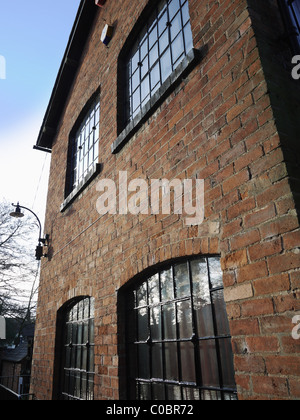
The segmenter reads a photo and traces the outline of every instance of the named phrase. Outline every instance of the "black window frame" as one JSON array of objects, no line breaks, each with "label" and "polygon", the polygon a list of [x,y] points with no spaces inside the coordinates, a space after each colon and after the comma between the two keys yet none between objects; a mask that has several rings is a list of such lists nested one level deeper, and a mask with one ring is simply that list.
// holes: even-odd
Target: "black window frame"
[{"label": "black window frame", "polygon": [[[212,300],[214,296],[223,294],[224,287],[219,275],[219,283],[213,287],[211,265],[213,261],[219,264],[220,256],[202,256],[177,260],[156,269],[135,281],[122,292],[123,312],[120,316],[125,318],[121,332],[123,331],[126,354],[123,360],[125,380],[121,379],[121,383],[126,391],[121,394],[129,400],[135,399],[164,400],[184,400],[188,399],[203,400],[237,400],[237,393],[234,376],[233,357],[229,324],[224,297],[220,299],[219,306],[225,312],[218,314]],[[200,328],[204,332],[205,326],[200,326],[199,314],[195,307],[195,302],[199,303],[200,299],[194,294],[195,290],[193,275],[197,261],[201,261],[204,267],[206,263],[209,285],[209,297],[212,305],[206,309],[210,318],[211,324],[209,328],[213,328],[214,334],[199,334]],[[186,283],[190,289],[190,294],[180,296],[176,290],[175,270],[180,266],[186,266],[188,277]],[[178,308],[187,308],[190,301],[191,313],[190,337],[181,336],[183,329],[177,319],[182,316]],[[173,331],[176,337],[167,336],[164,330],[167,321],[164,321],[167,306],[174,309],[176,324]],[[162,274],[168,272],[173,274],[168,286],[173,294],[173,298],[162,302]],[[213,370],[214,374],[218,373],[219,386],[215,386],[204,383],[209,375],[207,368],[203,369],[204,364],[201,360],[204,356],[206,362],[214,363]],[[155,276],[158,276],[159,294],[159,299],[150,302],[149,284]],[[155,311],[161,322],[160,333],[153,333],[153,326],[155,322],[151,324]],[[144,287],[147,305],[138,305],[138,291]],[[143,316],[147,319],[147,331],[139,326],[139,313],[146,311]],[[191,355],[195,359],[191,362],[195,369],[188,367],[187,360],[183,358],[183,352]],[[170,369],[167,364],[177,367],[177,378],[170,378]],[[224,385],[224,373],[228,368],[227,375],[231,376],[232,386]],[[177,361],[173,362],[166,358],[167,354],[176,353]],[[229,353],[226,365],[222,363],[225,347]],[[212,348],[211,359],[207,359],[207,351],[210,345]],[[146,354],[144,362],[139,364],[139,358],[141,354]],[[154,376],[158,371],[163,377]],[[222,327],[219,319],[225,320]],[[153,335],[158,334],[155,339]]]},{"label": "black window frame", "polygon": [[54,399],[61,400],[77,400],[82,401],[94,399],[95,355],[94,356],[95,338],[94,326],[95,312],[95,301],[94,297],[84,296],[72,300],[65,305],[58,313],[56,339],[56,343],[54,375]]},{"label": "black window frame", "polygon": [[[100,114],[101,110],[100,101],[100,90],[98,89],[89,100],[81,112],[69,135],[69,140],[67,162],[65,186],[65,199],[61,206],[61,212],[65,211],[66,209],[101,171],[101,164],[99,163],[100,147]],[[79,171],[79,165],[81,168]]]}]

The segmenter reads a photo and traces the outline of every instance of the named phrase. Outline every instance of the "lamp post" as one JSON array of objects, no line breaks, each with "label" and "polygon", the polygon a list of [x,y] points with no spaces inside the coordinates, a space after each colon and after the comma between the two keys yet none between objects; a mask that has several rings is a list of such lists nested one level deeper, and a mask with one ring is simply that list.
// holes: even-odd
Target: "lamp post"
[{"label": "lamp post", "polygon": [[36,248],[36,258],[39,262],[40,261],[42,257],[47,257],[48,255],[43,253],[43,248],[44,246],[48,246],[50,237],[49,237],[48,233],[44,238],[40,237],[42,236],[42,228],[40,220],[36,214],[30,209],[26,207],[22,206],[20,206],[19,201],[17,205],[13,204],[11,206],[15,207],[15,211],[11,213],[10,214],[11,217],[18,218],[22,218],[24,217],[24,213],[22,213],[21,209],[27,210],[28,211],[35,216],[36,220],[38,221],[39,229],[39,234],[38,245]]}]

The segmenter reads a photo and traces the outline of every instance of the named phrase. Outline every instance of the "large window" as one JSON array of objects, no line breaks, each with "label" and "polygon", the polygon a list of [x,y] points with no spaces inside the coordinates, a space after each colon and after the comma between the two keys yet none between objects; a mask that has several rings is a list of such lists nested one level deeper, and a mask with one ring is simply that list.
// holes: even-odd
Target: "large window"
[{"label": "large window", "polygon": [[233,400],[237,399],[234,375],[232,347],[228,321],[223,293],[222,273],[219,256],[208,258],[197,258],[171,265],[147,278],[126,293],[127,317],[126,327],[127,347],[127,386],[129,399],[148,400]]},{"label": "large window", "polygon": [[60,385],[60,393],[59,398],[66,400],[94,400],[94,377],[95,373],[94,364],[94,299],[89,297],[81,300],[77,303],[68,308],[64,315],[63,335],[64,337],[63,343],[61,376]]},{"label": "large window", "polygon": [[128,74],[127,83],[126,107],[127,111],[126,120],[126,124],[133,120],[135,116],[139,114],[142,109],[178,66],[187,54],[193,47],[193,42],[190,21],[188,0],[161,0],[136,38],[136,41],[127,58],[127,70]]},{"label": "large window", "polygon": [[79,124],[77,123],[70,137],[68,162],[66,192],[66,197],[82,184],[84,183],[87,176],[94,171],[99,159],[99,139],[100,133],[99,129],[100,111],[100,104],[99,97],[97,94],[97,98],[93,100],[91,104],[88,104],[88,109],[83,111],[84,115],[79,116]]}]

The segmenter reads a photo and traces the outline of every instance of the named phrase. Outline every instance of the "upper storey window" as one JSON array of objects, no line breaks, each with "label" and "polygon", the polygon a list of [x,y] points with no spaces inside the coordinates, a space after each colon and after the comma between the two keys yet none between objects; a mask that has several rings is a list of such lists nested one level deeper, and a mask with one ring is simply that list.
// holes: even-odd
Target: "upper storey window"
[{"label": "upper storey window", "polygon": [[136,38],[136,42],[130,51],[126,61],[127,67],[127,83],[126,108],[127,112],[126,119],[127,124],[131,121],[140,113],[142,109],[175,70],[189,52],[193,47],[193,42],[189,11],[188,0],[161,0]]},{"label": "upper storey window", "polygon": [[88,102],[81,113],[70,134],[69,140],[68,157],[65,188],[65,200],[61,206],[62,213],[78,196],[82,192],[101,170],[101,166],[99,162],[100,115],[100,99],[99,90]]},{"label": "upper storey window", "polygon": [[79,127],[73,135],[71,135],[70,143],[69,158],[69,172],[68,193],[70,193],[79,186],[79,185],[94,168],[99,158],[99,131],[100,105],[99,98],[97,97],[89,108],[82,119]]}]

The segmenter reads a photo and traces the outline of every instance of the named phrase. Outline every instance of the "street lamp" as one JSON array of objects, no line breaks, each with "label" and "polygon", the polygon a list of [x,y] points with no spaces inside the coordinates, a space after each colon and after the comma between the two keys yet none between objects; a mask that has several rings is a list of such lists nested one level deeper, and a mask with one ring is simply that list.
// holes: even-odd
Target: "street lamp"
[{"label": "street lamp", "polygon": [[34,215],[38,222],[39,228],[39,234],[38,245],[36,248],[36,258],[39,262],[40,261],[42,257],[48,257],[48,255],[43,253],[43,247],[49,245],[49,241],[50,237],[47,233],[44,238],[40,237],[42,236],[42,228],[41,223],[37,215],[30,209],[26,207],[22,206],[20,206],[19,201],[17,205],[13,204],[11,205],[15,207],[15,211],[10,213],[10,216],[16,218],[21,218],[25,217],[21,210],[22,209],[29,211],[30,213]]}]

